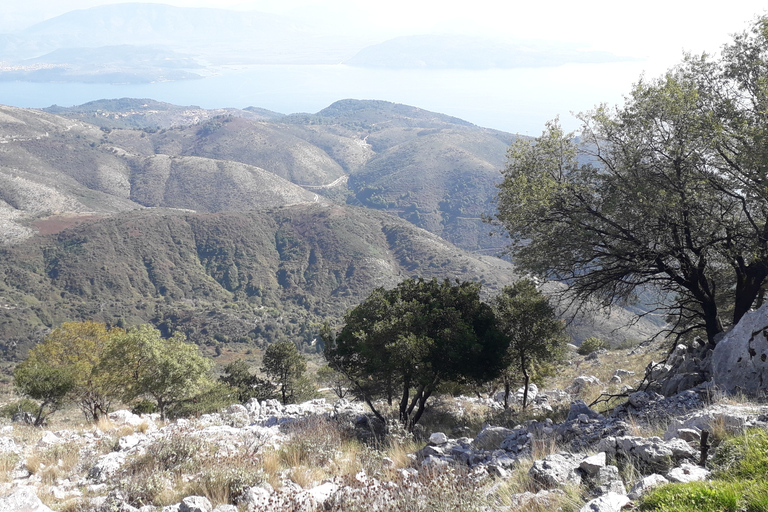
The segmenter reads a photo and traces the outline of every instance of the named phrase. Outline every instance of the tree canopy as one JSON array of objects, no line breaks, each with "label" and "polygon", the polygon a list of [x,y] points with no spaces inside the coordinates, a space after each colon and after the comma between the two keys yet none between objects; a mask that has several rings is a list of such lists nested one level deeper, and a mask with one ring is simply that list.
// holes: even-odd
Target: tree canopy
[{"label": "tree canopy", "polygon": [[382,413],[375,408],[373,401],[384,397],[390,404],[397,400],[400,422],[411,429],[422,416],[427,401],[441,382],[464,378],[482,382],[496,377],[500,371],[506,346],[504,339],[496,328],[494,315],[490,307],[479,300],[480,285],[475,283],[414,279],[407,279],[391,290],[375,289],[365,301],[346,314],[344,327],[335,337],[327,327],[323,330],[326,357],[331,367],[343,373],[350,381],[356,394],[365,401],[380,420],[386,421]]},{"label": "tree canopy", "polygon": [[195,345],[186,342],[184,336],[178,333],[167,339],[162,338],[160,331],[147,324],[131,329],[114,338],[103,358],[101,368],[116,388],[121,390],[121,399],[128,401],[141,397],[149,397],[155,401],[163,420],[168,407],[195,396],[211,383],[207,375],[213,363],[201,355]]},{"label": "tree canopy", "polygon": [[528,387],[534,369],[557,361],[563,354],[566,340],[564,323],[556,317],[555,311],[546,296],[537,289],[533,281],[524,278],[511,286],[505,287],[500,294],[495,297],[492,304],[499,328],[508,340],[508,346],[505,361],[506,367],[502,374],[505,390],[505,407],[507,406],[511,383],[516,375],[522,375],[524,385],[523,408],[527,407]]},{"label": "tree canopy", "polygon": [[287,341],[280,341],[269,346],[265,351],[263,359],[263,371],[269,376],[275,379],[280,387],[280,395],[282,403],[286,404],[294,401],[298,390],[298,384],[306,369],[306,360],[299,352],[294,343]]},{"label": "tree canopy", "polygon": [[[57,406],[65,398],[77,404],[86,417],[95,421],[102,415],[106,415],[117,393],[99,367],[104,352],[113,337],[124,333],[123,329],[115,328],[108,329],[105,324],[89,321],[64,323],[49,334],[42,343],[33,348],[25,361],[21,363],[14,374],[16,385],[23,393],[44,402],[43,407]],[[43,417],[38,414],[38,422]]]},{"label": "tree canopy", "polygon": [[641,79],[620,107],[601,106],[580,116],[583,125],[579,138],[564,132],[556,121],[548,124],[541,137],[533,140],[519,138],[510,148],[498,197],[497,221],[511,236],[510,252],[517,263],[530,272],[569,283],[574,299],[596,299],[604,305],[633,301],[640,291],[653,287],[660,292],[656,308],[672,316],[674,332],[680,335],[703,333],[714,344],[723,330],[763,300],[768,272],[768,84],[768,18],[757,19],[751,30],[737,36],[716,59],[707,55],[686,58],[684,62],[657,80]]}]

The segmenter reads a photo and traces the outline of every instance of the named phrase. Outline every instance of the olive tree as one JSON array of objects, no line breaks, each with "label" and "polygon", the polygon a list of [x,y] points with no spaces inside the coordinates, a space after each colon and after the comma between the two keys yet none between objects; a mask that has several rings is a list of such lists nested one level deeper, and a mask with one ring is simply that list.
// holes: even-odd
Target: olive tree
[{"label": "olive tree", "polygon": [[162,337],[160,331],[149,325],[141,325],[114,337],[102,359],[101,369],[109,376],[112,385],[121,390],[121,399],[131,401],[141,397],[153,399],[164,421],[168,407],[195,396],[209,386],[211,382],[208,373],[213,363],[201,355],[195,345],[186,342],[184,336],[178,333],[167,339]]},{"label": "olive tree", "polygon": [[640,79],[621,107],[602,106],[580,116],[583,124],[580,134],[565,133],[556,122],[549,123],[540,138],[516,140],[510,149],[499,190],[496,220],[511,236],[510,253],[524,270],[570,284],[571,297],[601,305],[632,302],[642,290],[657,289],[659,300],[651,307],[670,315],[677,335],[704,334],[713,345],[719,334],[764,300],[768,268],[768,120],[765,114],[768,103],[768,20],[764,17],[724,48],[721,57],[691,57],[659,79]]},{"label": "olive tree", "polygon": [[556,317],[555,311],[547,297],[537,289],[533,281],[525,278],[511,286],[504,287],[501,293],[495,297],[492,303],[499,328],[507,339],[508,345],[505,359],[506,367],[502,374],[502,379],[504,386],[504,404],[507,408],[511,385],[517,375],[522,375],[524,385],[523,408],[527,407],[528,391],[531,375],[535,368],[556,362],[562,357],[567,339],[563,322]]},{"label": "olive tree", "polygon": [[38,345],[31,350],[27,358],[17,369],[15,375],[16,387],[26,395],[45,401],[47,408],[66,400],[78,405],[86,418],[95,421],[108,413],[113,400],[117,397],[118,393],[100,367],[104,352],[113,338],[125,332],[118,328],[108,329],[105,324],[91,321],[68,322],[55,329]]},{"label": "olive tree", "polygon": [[421,418],[428,400],[442,381],[465,379],[481,382],[498,377],[506,347],[504,338],[496,328],[493,310],[479,299],[480,284],[418,279],[407,279],[391,290],[375,289],[367,299],[345,315],[343,327],[335,336],[326,325],[321,333],[326,345],[324,353],[330,366],[347,377],[356,395],[365,401],[375,415],[385,423],[387,418],[374,406],[374,400],[381,398],[397,403],[400,421],[408,428],[412,428]]}]

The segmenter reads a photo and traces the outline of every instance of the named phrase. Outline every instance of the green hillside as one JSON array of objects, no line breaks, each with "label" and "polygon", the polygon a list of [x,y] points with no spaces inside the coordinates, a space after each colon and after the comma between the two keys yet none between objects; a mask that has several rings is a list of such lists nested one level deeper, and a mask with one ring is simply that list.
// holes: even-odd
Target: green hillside
[{"label": "green hillside", "polygon": [[168,331],[180,329],[198,343],[236,340],[266,343],[285,337],[311,342],[315,338],[317,321],[335,320],[348,308],[363,300],[375,286],[390,287],[409,276],[467,279],[485,281],[489,292],[516,279],[512,265],[497,259],[473,256],[395,217],[358,208],[321,205],[300,205],[278,209],[243,213],[196,214],[157,209],[130,212],[67,229],[55,235],[38,236],[0,251],[0,339],[8,356],[39,338],[41,330],[67,320],[90,318],[111,323],[128,324],[150,321]]}]

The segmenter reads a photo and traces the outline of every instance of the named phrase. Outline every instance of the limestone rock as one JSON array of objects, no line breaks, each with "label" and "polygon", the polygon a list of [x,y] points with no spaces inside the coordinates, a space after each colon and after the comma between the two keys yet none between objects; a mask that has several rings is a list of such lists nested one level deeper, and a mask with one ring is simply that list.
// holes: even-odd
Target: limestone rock
[{"label": "limestone rock", "polygon": [[577,470],[583,457],[578,456],[570,453],[565,452],[563,453],[550,455],[540,460],[535,461],[529,471],[529,475],[540,485],[544,488],[555,488],[567,484],[575,484],[577,485],[581,483],[581,475]]},{"label": "limestone rock", "polygon": [[671,482],[686,483],[694,481],[702,481],[708,479],[711,472],[705,468],[687,463],[671,470],[667,473],[666,478]]},{"label": "limestone rock", "polygon": [[606,466],[606,452],[601,452],[597,454],[589,457],[588,457],[581,461],[579,466],[587,475],[593,476],[597,474],[600,470],[602,468]]},{"label": "limestone rock", "polygon": [[0,499],[0,509],[4,512],[53,512],[50,508],[43,504],[37,495],[34,488],[30,487],[21,487],[10,495]]},{"label": "limestone rock", "polygon": [[576,400],[571,403],[569,413],[566,422],[571,421],[577,418],[582,414],[586,415],[588,419],[604,419],[603,415],[589,408],[583,400]]},{"label": "limestone rock", "polygon": [[717,387],[729,393],[743,392],[749,395],[755,395],[759,392],[764,391],[768,381],[768,304],[764,304],[759,310],[746,313],[738,323],[723,338],[715,347],[712,358],[713,379]]},{"label": "limestone rock", "polygon": [[619,512],[631,503],[631,500],[625,495],[614,493],[609,493],[592,500],[583,506],[580,510],[580,512]]},{"label": "limestone rock", "polygon": [[189,496],[182,500],[179,507],[179,512],[211,512],[213,507],[209,500],[205,497],[201,496]]},{"label": "limestone rock", "polygon": [[643,478],[633,486],[628,494],[629,498],[635,500],[641,497],[655,487],[665,484],[670,482],[666,478],[658,474],[653,474]]},{"label": "limestone rock", "polygon": [[501,427],[486,426],[479,432],[472,443],[472,447],[476,449],[489,450],[499,449],[502,442],[508,437],[514,433],[513,430]]}]

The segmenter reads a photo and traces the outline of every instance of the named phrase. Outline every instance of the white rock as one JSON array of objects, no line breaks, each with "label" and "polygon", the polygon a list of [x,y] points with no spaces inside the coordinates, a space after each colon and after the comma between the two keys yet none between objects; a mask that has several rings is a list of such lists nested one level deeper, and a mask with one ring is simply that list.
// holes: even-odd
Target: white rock
[{"label": "white rock", "polygon": [[712,356],[712,362],[713,380],[717,387],[729,393],[743,392],[750,395],[755,395],[765,390],[764,382],[768,382],[768,303],[755,311],[747,312],[741,319],[715,346]]},{"label": "white rock", "polygon": [[625,495],[609,492],[609,493],[592,500],[583,506],[580,510],[580,512],[620,512],[623,508],[631,503],[631,500]]},{"label": "white rock", "polygon": [[429,443],[433,445],[442,445],[448,443],[448,438],[445,433],[440,432],[436,432],[429,436]]},{"label": "white rock", "polygon": [[59,444],[63,443],[65,441],[61,437],[54,433],[50,431],[46,431],[45,433],[38,443],[38,447],[48,447]]},{"label": "white rock", "polygon": [[636,500],[653,488],[670,482],[660,474],[653,474],[643,478],[633,486],[628,495],[630,499]]},{"label": "white rock", "polygon": [[606,452],[601,452],[597,454],[586,458],[582,460],[579,466],[585,472],[590,475],[596,475],[600,469],[606,466]]},{"label": "white rock", "polygon": [[8,496],[0,499],[0,510],[4,512],[52,512],[52,510],[41,502],[36,493],[33,487],[24,486],[18,489]]},{"label": "white rock", "polygon": [[332,482],[326,482],[309,490],[308,493],[315,502],[319,505],[324,505],[328,498],[338,491],[339,487],[338,485]]},{"label": "white rock", "polygon": [[21,448],[12,438],[6,437],[0,437],[0,453],[21,453]]},{"label": "white rock", "polygon": [[710,471],[705,468],[691,464],[685,463],[679,467],[672,469],[667,473],[666,477],[670,482],[685,483],[696,481],[702,481],[708,479],[710,475]]},{"label": "white rock", "polygon": [[182,500],[179,507],[179,512],[212,512],[212,504],[206,497],[200,496],[189,496]]}]

